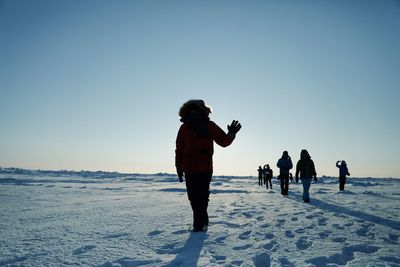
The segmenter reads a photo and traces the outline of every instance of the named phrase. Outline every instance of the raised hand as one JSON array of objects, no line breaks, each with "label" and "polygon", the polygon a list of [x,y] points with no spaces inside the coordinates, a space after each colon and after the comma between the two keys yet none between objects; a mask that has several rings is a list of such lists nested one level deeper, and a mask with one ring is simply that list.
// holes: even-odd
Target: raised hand
[{"label": "raised hand", "polygon": [[240,123],[238,121],[234,120],[233,120],[231,124],[227,126],[228,130],[228,132],[232,134],[236,134],[241,128],[242,127]]}]

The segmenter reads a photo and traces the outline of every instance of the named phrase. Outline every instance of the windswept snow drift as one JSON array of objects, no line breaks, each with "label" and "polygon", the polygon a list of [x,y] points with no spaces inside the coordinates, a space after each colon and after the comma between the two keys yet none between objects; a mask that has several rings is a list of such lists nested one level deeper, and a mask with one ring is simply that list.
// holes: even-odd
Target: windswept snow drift
[{"label": "windswept snow drift", "polygon": [[175,176],[163,174],[155,175],[128,175],[96,173],[29,172],[25,173],[0,173],[0,266],[233,266],[400,266],[400,179],[349,179],[344,192],[339,193],[337,179],[325,178],[311,186],[311,204],[304,204],[301,200],[301,184],[290,183],[289,198],[279,195],[278,183],[274,179],[273,190],[258,187],[256,178],[215,177],[212,183],[209,209],[210,225],[208,232],[192,233],[188,231],[192,221],[192,215],[184,184],[178,183]]}]

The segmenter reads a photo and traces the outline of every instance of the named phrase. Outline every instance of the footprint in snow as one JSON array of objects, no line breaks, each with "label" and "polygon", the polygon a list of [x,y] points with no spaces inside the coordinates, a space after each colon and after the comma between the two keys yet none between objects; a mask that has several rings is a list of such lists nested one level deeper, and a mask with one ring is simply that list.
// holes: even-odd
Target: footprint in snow
[{"label": "footprint in snow", "polygon": [[286,221],[286,219],[278,219],[276,225],[277,227],[281,227],[284,226],[284,225]]},{"label": "footprint in snow", "polygon": [[93,245],[87,245],[83,246],[74,250],[73,253],[73,255],[76,255],[85,253],[95,248],[97,246]]},{"label": "footprint in snow", "polygon": [[276,248],[277,242],[274,240],[273,240],[268,243],[262,246],[263,248],[267,250],[271,250],[275,248]]},{"label": "footprint in snow", "polygon": [[312,244],[312,240],[311,242],[308,238],[302,237],[301,237],[297,240],[296,244],[297,248],[301,250],[305,250],[309,248]]},{"label": "footprint in snow", "polygon": [[227,227],[232,228],[240,228],[241,226],[242,225],[238,224],[227,222],[222,223],[225,224]]},{"label": "footprint in snow", "polygon": [[103,237],[106,239],[118,238],[130,235],[129,233],[113,233],[115,234],[110,234],[106,236]]},{"label": "footprint in snow", "polygon": [[216,262],[220,264],[221,263],[225,262],[227,257],[223,255],[211,255],[211,256]]},{"label": "footprint in snow", "polygon": [[299,234],[301,234],[305,233],[305,229],[303,228],[298,228],[300,229],[296,229],[295,232]]},{"label": "footprint in snow", "polygon": [[247,218],[252,218],[253,216],[253,214],[248,212],[243,212],[242,215]]},{"label": "footprint in snow", "polygon": [[325,239],[329,237],[332,233],[333,232],[328,231],[324,231],[322,232],[321,232],[318,234],[321,239]]},{"label": "footprint in snow", "polygon": [[221,264],[225,262],[227,257],[223,255],[218,254],[216,251],[210,249],[207,254],[211,256],[211,257],[216,263]]},{"label": "footprint in snow", "polygon": [[311,224],[311,225],[306,226],[305,229],[312,229],[316,228],[316,225],[315,224]]},{"label": "footprint in snow", "polygon": [[158,254],[176,254],[180,253],[185,250],[184,249],[183,247],[180,247],[178,243],[172,243],[164,245],[158,249],[157,249],[154,251]]},{"label": "footprint in snow", "polygon": [[319,226],[323,226],[327,225],[327,223],[328,219],[324,217],[323,218],[319,218],[318,220],[318,224]]},{"label": "footprint in snow", "polygon": [[240,234],[239,235],[239,239],[244,240],[248,239],[252,231],[250,230],[248,231],[246,231]]},{"label": "footprint in snow", "polygon": [[236,246],[231,249],[235,250],[245,250],[253,246],[250,244],[246,244],[241,246]]},{"label": "footprint in snow", "polygon": [[264,235],[265,239],[270,239],[274,238],[274,234],[272,233],[267,233]]},{"label": "footprint in snow", "polygon": [[178,230],[173,232],[172,233],[172,234],[177,235],[184,234],[188,232],[187,230]]},{"label": "footprint in snow", "polygon": [[313,219],[319,216],[317,213],[314,213],[310,214],[304,217],[307,219]]},{"label": "footprint in snow", "polygon": [[348,239],[345,237],[334,237],[336,238],[332,238],[332,241],[337,243],[341,243],[346,241]]},{"label": "footprint in snow", "polygon": [[156,230],[154,231],[152,231],[147,234],[149,236],[156,236],[162,233],[162,231]]},{"label": "footprint in snow", "polygon": [[233,203],[232,205],[233,207],[237,207],[242,208],[247,206],[245,204],[236,202],[237,203]]},{"label": "footprint in snow", "polygon": [[215,238],[215,242],[219,244],[222,244],[228,236],[222,236]]},{"label": "footprint in snow", "polygon": [[232,217],[236,217],[239,213],[240,214],[241,211],[237,209],[236,209],[232,211],[228,214],[228,216],[234,218]]},{"label": "footprint in snow", "polygon": [[288,230],[285,231],[285,236],[289,238],[294,238],[295,236],[295,235],[292,231]]}]

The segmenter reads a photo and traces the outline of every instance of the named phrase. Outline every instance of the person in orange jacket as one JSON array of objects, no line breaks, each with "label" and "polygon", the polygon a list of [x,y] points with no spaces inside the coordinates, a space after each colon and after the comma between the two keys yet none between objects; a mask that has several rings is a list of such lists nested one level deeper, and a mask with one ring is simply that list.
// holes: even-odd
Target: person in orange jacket
[{"label": "person in orange jacket", "polygon": [[228,127],[228,133],[226,133],[208,117],[212,110],[206,105],[203,100],[189,100],[180,108],[179,113],[180,119],[183,123],[180,127],[176,139],[175,164],[179,181],[183,183],[183,176],[185,179],[188,197],[193,211],[193,231],[206,231],[209,222],[207,210],[209,198],[209,188],[213,171],[213,163],[212,158],[214,151],[213,145],[214,141],[219,145],[223,147],[229,146],[235,138],[236,134],[241,128],[241,124],[234,119]]}]

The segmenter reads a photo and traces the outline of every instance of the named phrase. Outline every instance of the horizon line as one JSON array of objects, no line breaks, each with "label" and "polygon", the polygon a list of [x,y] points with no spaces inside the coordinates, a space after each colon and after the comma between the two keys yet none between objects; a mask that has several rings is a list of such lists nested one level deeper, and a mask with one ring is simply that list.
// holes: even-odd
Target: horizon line
[{"label": "horizon line", "polygon": [[[52,172],[79,173],[109,173],[125,175],[172,175],[170,176],[176,175],[175,173],[163,172],[148,173],[134,172],[131,173],[115,171],[93,170],[76,170],[60,169],[54,170],[56,169],[30,169],[19,167],[4,167],[0,166],[0,173],[4,170],[17,170],[29,172],[29,171],[46,172]],[[239,175],[213,174],[213,176],[218,177],[258,177],[255,175]],[[347,178],[356,178],[368,178],[391,179],[400,179],[400,177],[370,177],[372,176],[362,177],[351,176]],[[326,175],[322,175],[317,179],[324,178],[336,178],[339,176]],[[276,177],[278,176],[273,176]]]}]

